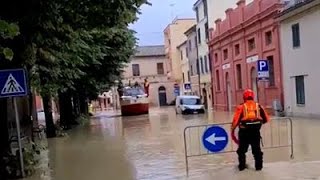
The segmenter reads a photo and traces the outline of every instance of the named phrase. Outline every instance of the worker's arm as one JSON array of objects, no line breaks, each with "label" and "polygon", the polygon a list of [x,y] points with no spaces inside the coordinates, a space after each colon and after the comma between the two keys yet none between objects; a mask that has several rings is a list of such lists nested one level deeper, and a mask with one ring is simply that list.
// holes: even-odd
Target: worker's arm
[{"label": "worker's arm", "polygon": [[242,117],[243,110],[243,106],[242,105],[238,105],[240,106],[237,106],[236,111],[234,115],[232,124],[231,129],[232,130],[236,129],[236,128],[239,124],[239,122]]},{"label": "worker's arm", "polygon": [[263,123],[267,123],[270,122],[270,118],[268,114],[265,110],[261,105],[259,105],[260,113],[261,117],[263,121]]}]

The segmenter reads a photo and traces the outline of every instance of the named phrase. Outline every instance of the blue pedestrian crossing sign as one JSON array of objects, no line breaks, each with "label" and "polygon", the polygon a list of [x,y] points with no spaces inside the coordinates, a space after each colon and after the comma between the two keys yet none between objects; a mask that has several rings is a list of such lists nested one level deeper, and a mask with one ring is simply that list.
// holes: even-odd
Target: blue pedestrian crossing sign
[{"label": "blue pedestrian crossing sign", "polygon": [[223,150],[224,150],[228,143],[228,135],[227,133],[222,127],[218,126],[212,126],[205,131],[202,137],[202,142],[204,146],[208,151],[213,152],[219,152]]},{"label": "blue pedestrian crossing sign", "polygon": [[189,83],[185,83],[184,86],[185,90],[191,90],[191,84]]},{"label": "blue pedestrian crossing sign", "polygon": [[28,90],[27,83],[26,73],[24,69],[11,69],[7,70],[0,70],[0,98],[11,97],[25,96],[28,94]]}]

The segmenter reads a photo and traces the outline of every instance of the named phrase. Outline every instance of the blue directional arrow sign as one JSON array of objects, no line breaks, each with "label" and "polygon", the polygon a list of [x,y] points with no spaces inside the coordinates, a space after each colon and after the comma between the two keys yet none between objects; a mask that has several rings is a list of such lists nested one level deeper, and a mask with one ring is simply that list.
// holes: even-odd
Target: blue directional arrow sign
[{"label": "blue directional arrow sign", "polygon": [[228,142],[228,135],[226,131],[222,128],[218,126],[212,126],[205,131],[202,137],[202,142],[204,146],[208,151],[213,152],[219,152],[223,150],[227,146]]},{"label": "blue directional arrow sign", "polygon": [[10,69],[6,70],[1,70],[0,73],[0,98],[9,97],[26,96],[28,92],[27,81],[26,74],[24,69]]}]

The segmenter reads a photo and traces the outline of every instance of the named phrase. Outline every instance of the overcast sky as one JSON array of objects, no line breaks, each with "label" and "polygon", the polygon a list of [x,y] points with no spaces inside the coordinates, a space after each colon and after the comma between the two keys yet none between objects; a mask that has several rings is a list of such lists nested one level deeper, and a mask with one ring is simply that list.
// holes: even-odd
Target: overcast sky
[{"label": "overcast sky", "polygon": [[139,38],[139,45],[158,45],[164,43],[163,35],[163,31],[166,26],[177,16],[180,18],[186,18],[195,17],[195,14],[192,8],[196,0],[149,0],[152,4],[152,6],[144,5],[142,8],[142,13],[139,17],[139,20],[134,24],[130,26],[133,30],[137,31],[136,37]]}]

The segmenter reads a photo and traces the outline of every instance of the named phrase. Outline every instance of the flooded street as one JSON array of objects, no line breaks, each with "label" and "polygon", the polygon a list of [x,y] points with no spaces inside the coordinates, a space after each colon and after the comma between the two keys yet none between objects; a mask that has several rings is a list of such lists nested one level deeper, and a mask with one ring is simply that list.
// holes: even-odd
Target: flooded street
[{"label": "flooded street", "polygon": [[[214,112],[209,115],[177,115],[172,107],[158,109],[152,109],[149,115],[130,117],[121,117],[111,112],[99,113],[92,120],[89,127],[79,127],[71,132],[68,137],[49,140],[48,144],[49,148],[48,153],[44,155],[38,175],[27,180],[90,180],[155,180],[196,179],[202,180],[222,178],[229,179],[320,179],[320,172],[316,169],[320,169],[320,143],[317,139],[320,134],[320,120],[294,119],[293,124],[294,154],[296,159],[290,160],[288,147],[265,150],[265,167],[262,172],[255,172],[253,168],[252,155],[248,152],[248,163],[251,169],[239,173],[236,168],[236,157],[235,153],[208,155],[188,158],[190,171],[188,178],[186,174],[183,131],[185,127],[190,126],[214,123],[230,122],[233,115],[223,112]],[[270,127],[266,127],[262,132],[263,136],[272,138],[264,138],[264,146],[288,144],[290,139],[287,132],[289,125],[275,121]],[[199,130],[187,132],[187,150],[189,155],[207,154],[199,140],[203,131]],[[236,149],[235,145],[229,143],[227,150]],[[46,168],[49,163],[50,169]],[[227,131],[230,126],[226,126]]]}]

